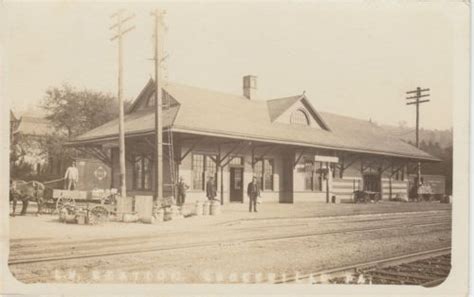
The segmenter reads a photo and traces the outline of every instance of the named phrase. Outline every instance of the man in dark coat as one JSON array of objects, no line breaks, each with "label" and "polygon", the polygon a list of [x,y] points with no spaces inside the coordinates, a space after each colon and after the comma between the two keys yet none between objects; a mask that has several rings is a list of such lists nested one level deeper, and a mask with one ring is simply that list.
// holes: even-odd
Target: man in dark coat
[{"label": "man in dark coat", "polygon": [[214,181],[214,178],[211,176],[210,176],[206,184],[206,195],[209,201],[210,200],[214,200],[216,196],[216,189]]},{"label": "man in dark coat", "polygon": [[177,202],[178,206],[182,206],[185,202],[186,194],[186,192],[189,187],[184,181],[182,176],[181,178],[180,176],[179,181],[177,187]]},{"label": "man in dark coat", "polygon": [[249,199],[249,212],[252,212],[252,207],[255,213],[256,211],[257,213],[257,197],[261,196],[260,195],[260,190],[259,186],[257,182],[257,178],[255,177],[253,177],[252,182],[249,183],[247,188],[247,192]]}]

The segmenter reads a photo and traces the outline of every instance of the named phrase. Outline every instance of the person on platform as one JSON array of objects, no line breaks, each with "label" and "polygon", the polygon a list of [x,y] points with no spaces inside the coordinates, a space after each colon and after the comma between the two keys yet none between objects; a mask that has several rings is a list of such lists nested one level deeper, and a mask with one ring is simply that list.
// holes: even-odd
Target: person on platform
[{"label": "person on platform", "polygon": [[65,181],[65,188],[68,190],[74,190],[76,189],[79,177],[79,174],[78,169],[76,166],[76,162],[72,160],[72,164],[67,169],[64,177]]},{"label": "person on platform", "polygon": [[179,180],[177,187],[177,202],[178,206],[180,206],[184,205],[186,196],[186,192],[188,188],[189,190],[189,186],[184,182],[183,177],[180,177]]},{"label": "person on platform", "polygon": [[211,176],[210,175],[206,184],[206,195],[208,199],[209,200],[211,201],[215,199],[216,195],[216,187],[214,182],[214,178]]},{"label": "person on platform", "polygon": [[249,212],[253,212],[252,211],[253,208],[254,212],[257,212],[257,199],[260,195],[260,190],[259,186],[257,182],[257,178],[255,177],[253,177],[252,182],[249,183],[247,189],[247,194],[249,198]]}]

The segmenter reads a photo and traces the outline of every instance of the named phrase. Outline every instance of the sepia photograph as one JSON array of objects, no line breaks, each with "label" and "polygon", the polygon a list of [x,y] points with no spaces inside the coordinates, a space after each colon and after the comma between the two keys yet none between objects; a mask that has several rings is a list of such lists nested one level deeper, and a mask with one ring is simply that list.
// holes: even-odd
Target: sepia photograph
[{"label": "sepia photograph", "polygon": [[119,285],[131,290],[149,285],[184,287],[191,285],[214,285],[231,294],[235,284],[285,293],[301,287],[311,294],[320,289],[351,295],[365,289],[429,295],[450,292],[450,296],[467,295],[468,164],[470,1],[304,1],[286,2],[192,1],[188,2],[4,1],[1,5],[0,96],[4,105],[1,140],[3,148],[1,250],[3,283],[0,294],[52,292],[56,286],[96,289]]}]

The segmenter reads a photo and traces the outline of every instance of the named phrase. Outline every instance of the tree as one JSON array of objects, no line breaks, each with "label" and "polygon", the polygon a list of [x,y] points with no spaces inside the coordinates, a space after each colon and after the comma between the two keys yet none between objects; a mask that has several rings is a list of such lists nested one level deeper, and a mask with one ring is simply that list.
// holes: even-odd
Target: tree
[{"label": "tree", "polygon": [[65,134],[69,140],[83,133],[107,122],[118,116],[118,102],[114,96],[100,92],[86,89],[79,90],[67,84],[64,84],[60,87],[49,88],[46,93],[42,106],[48,114],[46,118],[53,124],[58,132]]}]

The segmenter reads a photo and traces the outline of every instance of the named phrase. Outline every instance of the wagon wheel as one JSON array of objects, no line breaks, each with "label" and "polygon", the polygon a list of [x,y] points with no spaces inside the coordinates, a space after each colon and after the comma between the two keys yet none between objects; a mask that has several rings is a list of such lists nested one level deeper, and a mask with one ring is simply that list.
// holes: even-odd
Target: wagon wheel
[{"label": "wagon wheel", "polygon": [[93,224],[94,225],[104,223],[108,221],[109,213],[109,211],[104,206],[98,205],[90,209],[88,215],[88,220],[89,224]]},{"label": "wagon wheel", "polygon": [[63,207],[67,205],[73,207],[75,206],[75,202],[74,198],[64,197],[59,197],[57,201],[56,202],[56,210],[59,214]]}]

